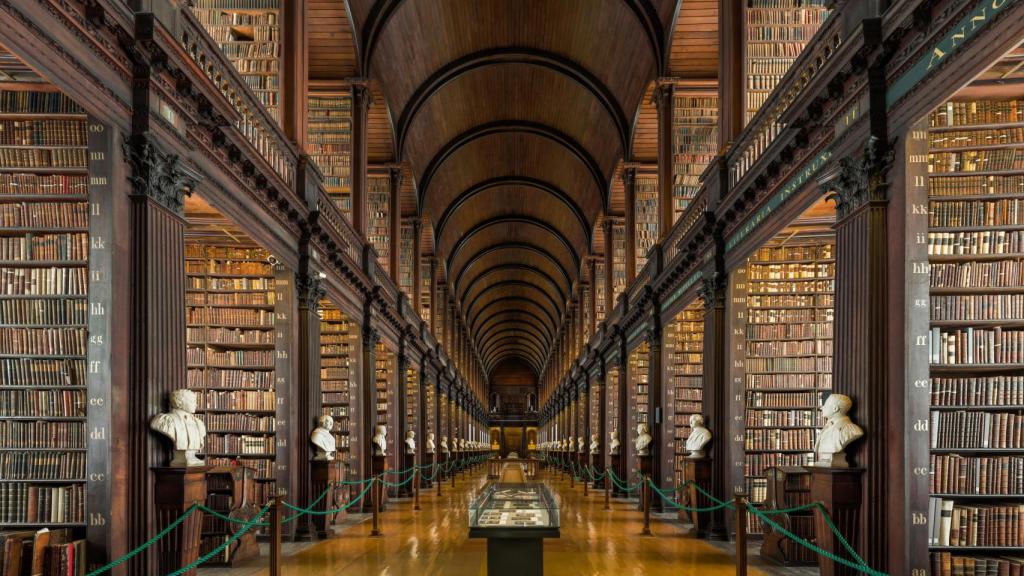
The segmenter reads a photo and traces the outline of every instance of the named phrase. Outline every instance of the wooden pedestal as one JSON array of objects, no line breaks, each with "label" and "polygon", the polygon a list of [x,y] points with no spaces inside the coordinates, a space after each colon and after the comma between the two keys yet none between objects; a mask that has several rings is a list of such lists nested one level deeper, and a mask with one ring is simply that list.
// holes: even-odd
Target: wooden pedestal
[{"label": "wooden pedestal", "polygon": [[435,475],[435,471],[433,467],[434,457],[434,453],[425,453],[422,457],[422,468],[420,476],[420,487],[424,489],[432,488],[433,484],[432,478],[436,479]]},{"label": "wooden pedestal", "polygon": [[[402,463],[401,470],[406,470],[416,465],[416,457],[415,453],[411,454],[405,452],[401,460]],[[411,481],[397,488],[396,496],[403,497],[413,497],[413,481]],[[409,478],[404,475],[396,477],[396,481],[400,482]]]},{"label": "wooden pedestal", "polygon": [[[621,475],[621,454],[611,454],[611,470],[617,477]],[[624,491],[620,489],[617,482],[612,481],[612,497],[624,498],[628,496]],[[608,481],[611,481],[610,476]]]},{"label": "wooden pedestal", "polygon": [[[380,501],[380,509],[384,510],[384,502],[387,491],[380,482],[375,482],[373,487],[368,495],[364,497],[360,506],[364,513],[372,513],[375,501]],[[387,469],[386,456],[373,455],[371,458],[371,466],[370,471],[372,476],[376,477]]]},{"label": "wooden pedestal", "polygon": [[[638,492],[639,499],[638,510],[643,512],[645,504],[645,500],[651,493],[646,483],[646,479],[651,476],[653,457],[649,454],[645,456],[637,455],[637,460],[638,470],[641,476]],[[631,484],[630,479],[626,479],[625,485],[628,487]]]},{"label": "wooden pedestal", "polygon": [[[861,500],[863,468],[832,468],[811,466],[806,468],[811,474],[811,501],[821,502],[829,514],[835,526],[853,548],[858,549],[859,513]],[[838,556],[849,557],[825,521],[820,512],[815,519],[815,539],[818,546]],[[821,576],[853,576],[857,571],[829,560],[823,556],[819,556],[818,561]]]},{"label": "wooden pedestal", "polygon": [[[321,461],[313,460],[311,464],[311,484],[314,497],[319,497],[326,489],[331,488],[329,494],[316,504],[315,509],[319,511],[334,509],[341,507],[346,502],[339,502],[339,497],[343,492],[340,486],[335,486],[337,482],[344,480],[344,473],[341,461]],[[325,538],[329,536],[328,526],[344,519],[346,512],[342,511],[331,516],[318,514],[310,515],[312,518],[316,536],[320,538]]]},{"label": "wooden pedestal", "polygon": [[[207,492],[206,474],[209,467],[203,466],[185,468],[154,467],[155,483],[154,496],[156,529],[161,530],[175,521],[194,504],[204,504]],[[197,509],[176,529],[156,543],[156,562],[159,574],[169,574],[198,559],[200,550],[203,521],[203,512]],[[184,576],[195,576],[196,570],[185,572]]]},{"label": "wooden pedestal", "polygon": [[[712,463],[710,458],[697,458],[685,457],[683,461],[683,481],[693,480],[696,485],[690,484],[686,489],[686,497],[685,504],[692,508],[704,508],[712,506],[714,502],[699,492],[698,487],[710,493],[712,476]],[[698,512],[679,510],[678,515],[680,520],[689,522],[693,525],[692,535],[701,538],[707,537],[711,519],[711,512]]]},{"label": "wooden pedestal", "polygon": [[592,484],[593,489],[604,489],[604,483],[607,481],[606,476],[601,476],[602,471],[601,468],[601,464],[604,460],[601,454],[590,454],[588,460],[596,478]]}]

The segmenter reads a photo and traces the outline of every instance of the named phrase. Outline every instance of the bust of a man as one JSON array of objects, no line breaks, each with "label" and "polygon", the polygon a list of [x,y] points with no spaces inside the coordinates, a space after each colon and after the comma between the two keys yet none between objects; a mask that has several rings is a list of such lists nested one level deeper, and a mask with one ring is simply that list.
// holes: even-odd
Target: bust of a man
[{"label": "bust of a man", "polygon": [[590,454],[593,455],[598,454],[599,448],[599,435],[595,433],[591,435],[589,449]]},{"label": "bust of a man", "polygon": [[579,453],[583,453],[585,448],[585,441],[583,437],[582,436],[577,438],[577,452]]},{"label": "bust of a man", "polygon": [[704,417],[700,414],[693,414],[690,417],[691,432],[686,442],[686,448],[691,458],[704,458],[705,454],[704,447],[709,443],[712,438],[712,434],[710,430],[704,426]]},{"label": "bust of a man", "polygon": [[431,454],[435,454],[435,434],[432,432],[428,432],[425,446],[426,450],[426,453]]},{"label": "bust of a man", "polygon": [[178,389],[170,393],[170,412],[157,415],[153,418],[150,425],[151,429],[170,439],[173,444],[173,455],[169,467],[187,467],[204,465],[204,461],[196,457],[196,453],[203,450],[205,445],[206,428],[204,422],[195,415],[197,404],[197,396],[193,391],[186,389]]},{"label": "bust of a man", "polygon": [[636,430],[637,434],[637,437],[635,441],[635,446],[638,456],[649,456],[649,446],[652,440],[652,438],[649,433],[649,429],[647,423],[639,423]]},{"label": "bust of a man", "polygon": [[450,449],[448,443],[448,436],[442,436],[440,445],[442,453],[446,455],[450,454]]},{"label": "bust of a man", "polygon": [[864,435],[863,429],[852,421],[847,414],[852,407],[852,399],[846,395],[833,393],[826,400],[821,409],[823,415],[826,421],[818,436],[814,447],[817,459],[815,466],[843,468],[850,466],[845,454],[845,448],[851,443]]},{"label": "bust of a man", "polygon": [[610,454],[614,455],[618,455],[619,451],[620,443],[617,430],[612,430],[610,433],[610,447],[609,445]]},{"label": "bust of a man", "polygon": [[387,440],[387,427],[384,425],[378,425],[376,428],[376,433],[372,439],[374,446],[373,452],[375,456],[386,456]]},{"label": "bust of a man", "polygon": [[416,450],[415,431],[413,430],[407,430],[405,440],[406,450],[406,454],[415,454]]},{"label": "bust of a man", "polygon": [[328,415],[323,415],[318,420],[318,426],[311,432],[310,439],[311,443],[316,447],[316,454],[314,460],[321,461],[329,461],[334,460],[336,451],[336,439],[332,432],[334,422],[332,417]]},{"label": "bust of a man", "polygon": [[465,439],[460,439],[458,440],[459,446],[459,451],[461,452],[465,452],[466,450],[466,443]]}]

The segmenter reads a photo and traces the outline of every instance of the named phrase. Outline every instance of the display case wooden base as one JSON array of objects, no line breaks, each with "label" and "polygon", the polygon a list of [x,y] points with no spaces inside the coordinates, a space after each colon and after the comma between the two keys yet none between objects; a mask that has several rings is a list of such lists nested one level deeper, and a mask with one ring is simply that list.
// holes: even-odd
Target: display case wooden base
[{"label": "display case wooden base", "polygon": [[[834,468],[809,466],[805,468],[811,473],[811,501],[822,503],[840,534],[844,535],[851,546],[856,549],[858,545],[859,523],[859,512],[861,503],[863,468]],[[845,556],[845,551],[837,538],[827,524],[820,512],[815,518],[815,540],[817,545],[823,549],[839,556]],[[852,576],[858,572],[819,555],[818,562],[821,576]]]},{"label": "display case wooden base", "polygon": [[[688,508],[704,508],[712,506],[713,502],[701,493],[699,488],[710,494],[712,475],[712,462],[710,458],[695,458],[687,456],[683,458],[683,480],[694,482],[688,485],[685,491],[686,498],[685,503]],[[712,513],[683,510],[679,509],[678,514],[679,521],[688,522],[692,525],[691,535],[700,538],[708,537]]]},{"label": "display case wooden base", "polygon": [[[206,466],[184,467],[153,467],[155,477],[154,497],[156,530],[162,530],[180,517],[194,504],[204,504],[207,495]],[[156,564],[161,575],[171,573],[197,560],[200,553],[203,512],[196,509],[179,527],[157,542]],[[183,576],[195,576],[196,570],[185,572]]]}]

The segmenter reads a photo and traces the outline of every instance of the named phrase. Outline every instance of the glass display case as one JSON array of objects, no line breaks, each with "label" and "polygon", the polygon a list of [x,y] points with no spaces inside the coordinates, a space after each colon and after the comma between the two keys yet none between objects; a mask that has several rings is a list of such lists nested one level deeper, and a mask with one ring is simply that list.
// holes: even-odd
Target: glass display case
[{"label": "glass display case", "polygon": [[[519,483],[498,483],[489,484],[472,503],[469,509],[470,530],[495,528],[510,529],[536,528],[557,530],[559,526],[559,512],[557,500],[544,484],[535,482]],[[487,533],[479,536],[488,537]]]}]

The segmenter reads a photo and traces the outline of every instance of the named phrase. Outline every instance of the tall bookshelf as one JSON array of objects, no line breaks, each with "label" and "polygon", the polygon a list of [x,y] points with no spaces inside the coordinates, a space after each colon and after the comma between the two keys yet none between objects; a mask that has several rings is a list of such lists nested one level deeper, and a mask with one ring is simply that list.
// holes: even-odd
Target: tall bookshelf
[{"label": "tall bookshelf", "polygon": [[420,277],[419,283],[420,287],[420,308],[419,312],[421,317],[427,324],[428,333],[434,331],[434,321],[431,306],[432,269],[430,256],[421,256]]},{"label": "tall bookshelf", "polygon": [[595,282],[594,286],[595,292],[595,319],[596,323],[603,322],[606,317],[607,312],[606,299],[606,266],[603,257],[596,262],[594,267],[595,273]]},{"label": "tall bookshelf", "polygon": [[[625,443],[626,445],[627,433],[623,429],[622,423],[620,420],[620,401],[619,394],[621,386],[620,369],[619,365],[607,367],[605,386],[606,386],[607,423],[608,437],[601,440],[604,442],[608,442],[610,447],[612,435],[616,436],[620,444],[619,449],[619,454],[625,457],[626,451]],[[616,470],[616,474],[620,473]]]},{"label": "tall bookshelf", "polygon": [[307,100],[307,151],[321,172],[324,178],[324,188],[344,215],[351,220],[352,212],[351,179],[352,125],[351,95],[339,91],[310,93]]},{"label": "tall bookshelf", "polygon": [[592,304],[591,296],[593,288],[593,278],[589,283],[584,284],[582,292],[583,328],[583,332],[582,345],[589,343],[592,336],[592,330],[594,310]]},{"label": "tall bookshelf", "polygon": [[394,413],[394,405],[395,359],[393,354],[384,343],[378,343],[376,350],[374,373],[375,389],[375,424],[387,426],[387,465],[390,469],[398,470],[398,460],[396,452],[397,419]]},{"label": "tall bookshelf", "polygon": [[435,458],[439,451],[441,433],[438,426],[437,417],[437,393],[436,386],[431,382],[427,382],[423,388],[423,396],[425,420],[423,428],[424,438],[419,440],[424,446],[430,433],[435,434],[434,443],[434,448]]},{"label": "tall bookshelf", "polygon": [[[832,344],[835,282],[834,237],[832,233],[816,232],[804,235],[785,231],[749,257],[746,266],[747,280],[745,294],[746,320],[741,344],[744,349],[744,438],[746,490],[753,504],[764,502],[767,489],[766,469],[773,466],[804,466],[813,463],[813,445],[821,424],[820,407],[832,387]],[[751,513],[749,527],[750,533],[759,533],[763,529]]]},{"label": "tall bookshelf", "polygon": [[[404,388],[403,393],[405,397],[404,431],[412,430],[416,432],[416,443],[418,447],[426,439],[419,436],[420,428],[419,429],[420,415],[419,371],[416,367],[410,366],[406,369],[403,382]],[[403,443],[401,447],[403,454],[406,448],[404,444],[404,434],[401,439]],[[405,467],[412,466],[409,462]]]},{"label": "tall bookshelf", "polygon": [[642,423],[653,424],[649,421],[650,391],[649,387],[650,363],[649,344],[645,341],[636,347],[628,356],[627,392],[628,400],[629,426],[624,438],[627,444],[628,464],[632,475],[637,469],[635,447],[635,441],[637,437],[637,426]]},{"label": "tall bookshelf", "polygon": [[331,302],[325,299],[320,302],[320,364],[321,414],[331,416],[334,421],[333,433],[336,441],[337,459],[344,463],[347,473],[354,474],[356,470],[355,452],[352,448],[353,441],[358,435],[360,421],[356,412],[357,403],[352,401],[357,393],[359,345],[358,329],[355,323]]},{"label": "tall bookshelf", "polygon": [[999,528],[1024,522],[1024,441],[1020,432],[1024,423],[1024,360],[1020,351],[1024,336],[1024,278],[1021,273],[1024,258],[1024,173],[1024,100],[979,100],[957,97],[933,110],[928,119],[928,241],[930,317],[930,460],[929,543],[934,574],[974,574],[988,566],[989,573],[1024,564],[1024,532]]},{"label": "tall bookshelf", "polygon": [[257,504],[265,502],[276,493],[275,461],[276,457],[275,437],[277,406],[274,335],[276,298],[274,270],[267,251],[252,244],[217,243],[186,237],[185,247],[187,347],[187,384],[199,397],[197,413],[207,426],[205,453],[207,464],[213,466],[243,465],[255,470]]},{"label": "tall bookshelf", "polygon": [[703,351],[704,307],[703,299],[697,298],[676,316],[666,328],[664,350],[666,357],[665,365],[667,406],[666,422],[672,449],[665,451],[664,464],[666,470],[672,471],[674,485],[681,485],[683,481],[683,458],[688,454],[685,445],[691,431],[689,419],[694,414],[703,414]]},{"label": "tall bookshelf", "polygon": [[625,233],[625,226],[621,223],[616,223],[612,225],[613,271],[612,269],[613,302],[617,299],[619,295],[626,289],[627,281],[626,282],[625,255],[626,250]]},{"label": "tall bookshelf", "polygon": [[87,407],[87,391],[92,385],[86,370],[88,333],[91,325],[89,273],[91,264],[88,237],[92,223],[88,212],[87,119],[82,109],[64,95],[35,82],[24,90],[0,88],[0,344],[0,529],[68,529],[79,538],[86,528],[87,455],[92,443],[85,432],[93,409]]},{"label": "tall bookshelf", "polygon": [[415,230],[411,222],[403,221],[400,230],[398,287],[403,292],[409,296],[411,302],[411,296],[416,285],[413,275],[414,269],[413,263],[414,255],[414,234]]},{"label": "tall bookshelf", "polygon": [[368,219],[367,238],[376,250],[380,266],[390,274],[390,248],[390,180],[388,176],[370,175],[367,180],[367,209]]},{"label": "tall bookshelf", "polygon": [[194,0],[192,11],[197,18],[240,74],[243,80],[274,119],[280,123],[280,73],[282,53],[279,0]]},{"label": "tall bookshelf", "polygon": [[648,252],[658,240],[658,232],[659,220],[658,215],[659,207],[657,174],[639,174],[636,179],[635,203],[636,239],[635,245],[636,253],[636,267],[638,273],[646,263]]},{"label": "tall bookshelf", "polygon": [[746,123],[751,120],[824,22],[830,12],[826,6],[831,0],[747,0],[747,42],[745,47],[747,84],[746,97]]},{"label": "tall bookshelf", "polygon": [[718,150],[717,138],[718,102],[717,94],[710,92],[687,92],[684,87],[678,87],[673,99],[674,108],[672,132],[673,148],[673,187],[672,198],[674,221],[682,214],[699,191],[701,175],[714,158]]},{"label": "tall bookshelf", "polygon": [[451,442],[452,438],[451,431],[449,427],[450,409],[448,397],[442,394],[436,400],[440,402],[439,409],[440,422],[438,423],[439,429],[437,443],[439,457],[444,457],[441,445],[441,441],[442,437],[447,437],[449,451],[453,448]]}]

